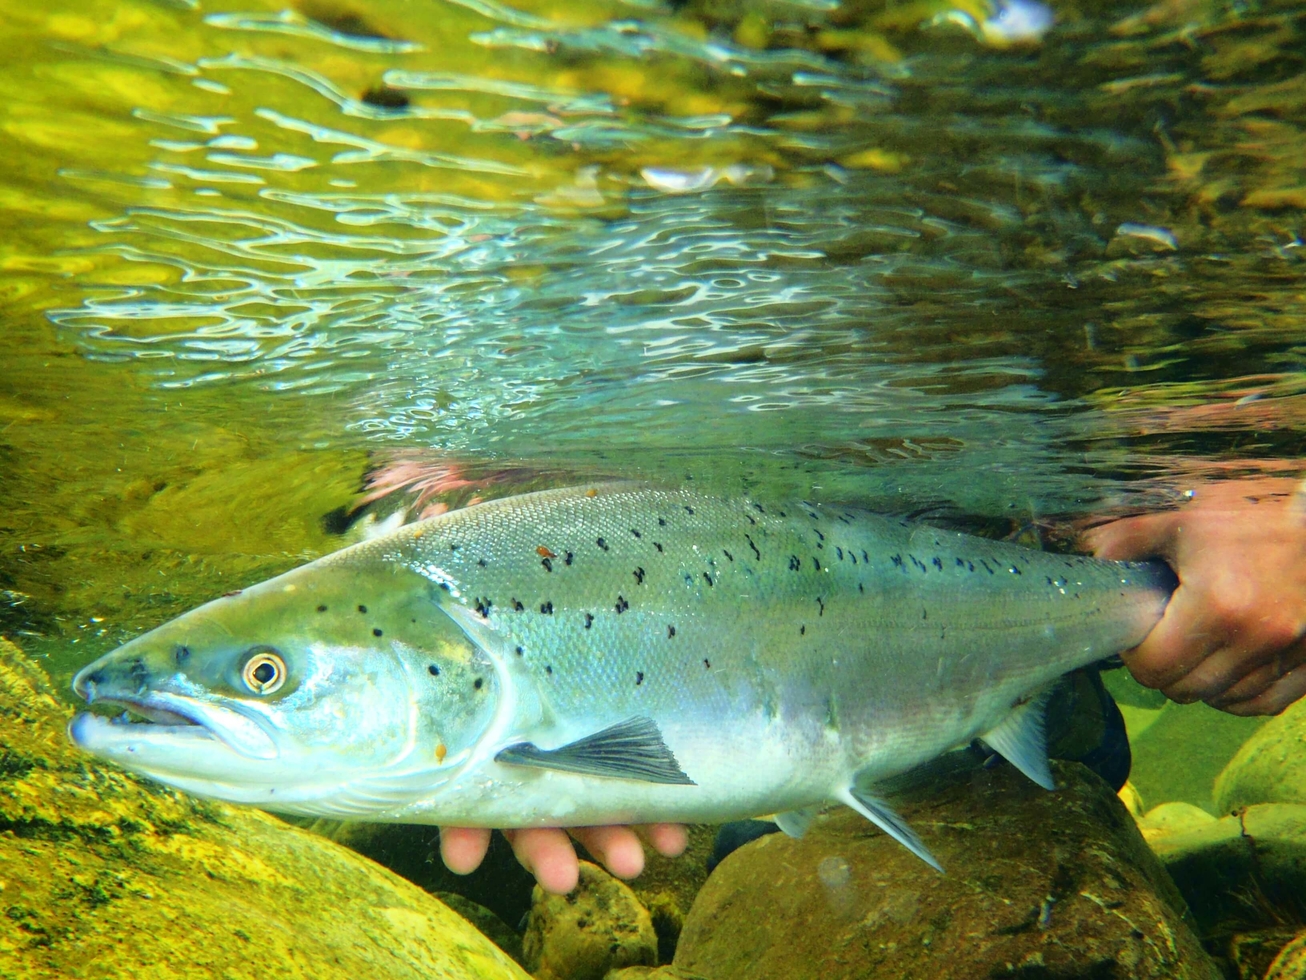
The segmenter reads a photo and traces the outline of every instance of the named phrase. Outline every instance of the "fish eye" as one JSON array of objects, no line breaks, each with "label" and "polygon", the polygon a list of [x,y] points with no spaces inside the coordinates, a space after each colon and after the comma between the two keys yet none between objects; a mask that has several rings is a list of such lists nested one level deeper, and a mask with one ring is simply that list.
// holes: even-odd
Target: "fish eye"
[{"label": "fish eye", "polygon": [[287,678],[287,668],[283,659],[277,651],[270,648],[264,647],[254,649],[242,668],[241,675],[243,681],[252,692],[261,695],[269,695],[281,688]]}]

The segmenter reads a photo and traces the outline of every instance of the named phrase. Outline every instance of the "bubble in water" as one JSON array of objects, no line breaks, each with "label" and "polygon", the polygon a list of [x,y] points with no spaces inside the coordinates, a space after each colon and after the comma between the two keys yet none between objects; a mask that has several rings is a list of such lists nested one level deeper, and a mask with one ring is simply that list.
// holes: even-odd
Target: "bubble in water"
[{"label": "bubble in water", "polygon": [[842,856],[827,856],[819,863],[817,871],[819,879],[824,886],[830,889],[842,888],[847,885],[850,879],[850,865]]}]

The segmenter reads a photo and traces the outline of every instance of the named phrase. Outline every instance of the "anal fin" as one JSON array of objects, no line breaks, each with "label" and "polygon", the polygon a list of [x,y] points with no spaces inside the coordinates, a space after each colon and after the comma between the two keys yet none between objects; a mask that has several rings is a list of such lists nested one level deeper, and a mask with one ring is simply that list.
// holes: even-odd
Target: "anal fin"
[{"label": "anal fin", "polygon": [[985,743],[1034,782],[1048,790],[1057,788],[1048,764],[1045,718],[1046,709],[1051,693],[1049,689],[1014,707],[1009,715],[993,729],[981,735]]},{"label": "anal fin", "polygon": [[792,838],[802,838],[809,828],[813,820],[819,811],[819,807],[806,807],[798,809],[775,814],[772,818],[776,825],[788,836]]},{"label": "anal fin", "polygon": [[944,870],[938,861],[906,822],[884,802],[854,786],[847,789],[840,793],[838,798],[847,805],[865,817],[932,867],[941,872]]},{"label": "anal fin", "polygon": [[659,728],[651,719],[639,717],[626,720],[594,734],[554,749],[541,749],[532,742],[517,743],[500,750],[495,757],[496,762],[588,775],[629,779],[661,784],[696,785],[680,767],[673,753],[664,742]]}]

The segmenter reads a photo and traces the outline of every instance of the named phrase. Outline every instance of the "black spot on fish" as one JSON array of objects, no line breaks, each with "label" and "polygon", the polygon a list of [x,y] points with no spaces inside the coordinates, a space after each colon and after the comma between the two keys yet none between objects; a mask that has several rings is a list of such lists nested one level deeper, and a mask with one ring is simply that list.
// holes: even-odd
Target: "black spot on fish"
[{"label": "black spot on fish", "polygon": [[328,611],[328,608],[325,604],[316,606],[316,611],[319,613],[324,613]]},{"label": "black spot on fish", "polygon": [[859,582],[858,584],[858,588],[860,593],[864,593],[864,586],[863,584]]},{"label": "black spot on fish", "polygon": [[661,543],[657,542],[653,542],[655,548],[659,553],[663,553],[663,547]]},{"label": "black spot on fish", "polygon": [[821,564],[816,556],[813,556],[812,560],[815,568],[819,572],[822,568]]},{"label": "black spot on fish", "polygon": [[666,520],[660,516],[657,520],[659,526],[666,526],[667,524]]},{"label": "black spot on fish", "polygon": [[688,515],[692,515],[695,513],[693,508],[691,506],[685,505],[684,508]]},{"label": "black spot on fish", "polygon": [[478,596],[475,600],[474,610],[483,618],[488,618],[492,604],[489,598],[479,598]]},{"label": "black spot on fish", "polygon": [[515,611],[520,612],[524,611],[524,606],[517,598],[513,597],[511,600],[511,603]]},{"label": "black spot on fish", "polygon": [[861,555],[864,563],[869,564],[869,559],[865,550],[862,550]]},{"label": "black spot on fish", "polygon": [[980,564],[990,575],[994,574],[994,570],[983,560],[981,558]]},{"label": "black spot on fish", "polygon": [[764,508],[761,504],[754,502],[752,505],[758,512],[764,514],[766,513]]},{"label": "black spot on fish", "polygon": [[644,677],[644,673],[637,670],[636,675],[636,687],[642,684]]},{"label": "black spot on fish", "polygon": [[383,636],[383,632],[381,628],[373,628],[372,633],[375,637],[379,638]]},{"label": "black spot on fish", "polygon": [[1014,563],[1009,570],[1012,573],[1016,575],[1022,575],[1022,573]]},{"label": "black spot on fish", "polygon": [[757,522],[751,515],[745,513],[745,517],[749,520],[750,524],[755,526]]},{"label": "black spot on fish", "polygon": [[928,621],[928,610],[924,607],[922,611],[923,613],[923,621]]},{"label": "black spot on fish", "polygon": [[478,677],[474,679],[473,685],[474,689],[478,690],[482,689],[484,683],[483,678]]},{"label": "black spot on fish", "polygon": [[459,551],[460,545],[456,544],[450,544],[450,552],[454,552]]},{"label": "black spot on fish", "polygon": [[357,606],[357,611],[361,614],[367,614],[367,607],[361,604]]},{"label": "black spot on fish", "polygon": [[477,565],[482,568],[488,567],[486,561],[482,558],[477,560]]},{"label": "black spot on fish", "polygon": [[551,676],[553,673],[553,669],[551,665],[546,665],[545,669],[546,673]]},{"label": "black spot on fish", "polygon": [[703,576],[707,583],[709,587],[713,586],[714,584],[713,580],[710,574],[704,571]]},{"label": "black spot on fish", "polygon": [[541,565],[545,568],[546,572],[552,572],[552,564],[551,559],[546,557],[541,560]]},{"label": "black spot on fish", "polygon": [[825,538],[824,534],[818,529],[813,529],[819,540],[823,542]]},{"label": "black spot on fish", "polygon": [[798,571],[801,567],[801,560],[796,556],[790,555],[788,566],[791,571]]},{"label": "black spot on fish", "polygon": [[642,567],[638,567],[632,572],[637,584],[642,584],[646,573]]},{"label": "black spot on fish", "polygon": [[787,513],[783,510],[781,510],[777,512],[781,518],[787,518]]},{"label": "black spot on fish", "polygon": [[517,656],[523,656],[524,652],[523,647],[518,644],[515,648],[515,652]]},{"label": "black spot on fish", "polygon": [[733,556],[727,549],[723,549],[723,553],[728,560],[732,562],[734,561]]},{"label": "black spot on fish", "polygon": [[667,633],[668,639],[674,638],[676,634],[676,630],[674,625],[668,625],[668,631]]},{"label": "black spot on fish", "polygon": [[174,659],[177,664],[183,664],[189,657],[191,652],[187,646],[183,645],[177,645],[174,650]]},{"label": "black spot on fish", "polygon": [[844,557],[843,551],[841,547],[836,547],[836,551],[838,560],[843,561]]},{"label": "black spot on fish", "polygon": [[629,609],[629,603],[620,594],[614,608],[617,614],[620,614]]},{"label": "black spot on fish", "polygon": [[965,567],[965,562],[961,557],[955,558],[955,563],[956,567]]},{"label": "black spot on fish", "polygon": [[855,553],[851,549],[848,554],[851,561],[853,565],[857,565],[858,561]]},{"label": "black spot on fish", "polygon": [[594,620],[593,615],[587,612],[585,615],[584,629],[590,629]]},{"label": "black spot on fish", "polygon": [[800,636],[805,634],[805,625],[800,625]]},{"label": "black spot on fish", "polygon": [[450,592],[451,590],[449,583],[445,582],[440,582],[439,585],[445,592]]},{"label": "black spot on fish", "polygon": [[816,601],[817,601],[819,609],[818,616],[823,616],[825,607],[822,597],[817,597]]},{"label": "black spot on fish", "polygon": [[683,575],[684,580],[686,584],[692,587],[693,583],[693,578],[691,574],[686,571]]},{"label": "black spot on fish", "polygon": [[553,606],[551,601],[548,601],[540,605],[540,613],[551,615],[553,612]]},{"label": "black spot on fish", "polygon": [[909,554],[908,557],[914,566],[918,568],[923,572],[927,571],[927,566],[914,556]]},{"label": "black spot on fish", "polygon": [[710,669],[711,665],[709,660],[705,658],[703,662],[705,669]]},{"label": "black spot on fish", "polygon": [[809,510],[807,513],[810,518],[818,521],[819,517],[817,513]]},{"label": "black spot on fish", "polygon": [[893,566],[898,567],[904,567],[904,563],[900,554],[895,555],[891,556],[891,562]]},{"label": "black spot on fish", "polygon": [[932,564],[939,570],[941,571],[943,566],[942,561],[937,555],[932,560]]},{"label": "black spot on fish", "polygon": [[427,670],[428,668],[428,673],[432,676],[440,676],[440,668],[434,664],[429,664]]},{"label": "black spot on fish", "polygon": [[564,564],[568,566],[572,564],[574,556],[572,552],[566,551],[564,555]]},{"label": "black spot on fish", "polygon": [[595,540],[598,547],[605,551],[610,550],[608,545],[603,537],[599,537]]},{"label": "black spot on fish", "polygon": [[761,559],[760,551],[759,550],[749,535],[745,535],[745,538],[750,548],[753,552],[757,560]]},{"label": "black spot on fish", "polygon": [[637,539],[641,539],[642,537],[641,533],[636,529],[631,528],[631,534]]}]

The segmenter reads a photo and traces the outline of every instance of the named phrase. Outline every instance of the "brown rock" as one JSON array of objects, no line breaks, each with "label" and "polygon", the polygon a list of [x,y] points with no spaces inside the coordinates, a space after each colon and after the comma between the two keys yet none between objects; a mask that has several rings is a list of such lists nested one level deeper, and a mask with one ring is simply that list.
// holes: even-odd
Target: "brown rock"
[{"label": "brown rock", "polygon": [[719,980],[836,980],[877,977],[968,980],[1009,975],[1069,978],[1108,976],[1216,980],[1218,972],[1185,921],[1183,902],[1121,803],[1101,780],[1077,764],[1056,764],[1060,790],[1047,794],[1007,766],[942,774],[932,787],[895,802],[948,870],[940,875],[851,811],[841,808],[818,820],[802,841],[771,834],[727,857],[703,888],[684,926],[674,965]]},{"label": "brown rock", "polygon": [[525,965],[538,980],[601,980],[610,970],[628,966],[655,965],[657,960],[657,940],[649,914],[628,887],[594,864],[581,861],[579,885],[569,895],[548,894],[537,886],[522,946]]}]

